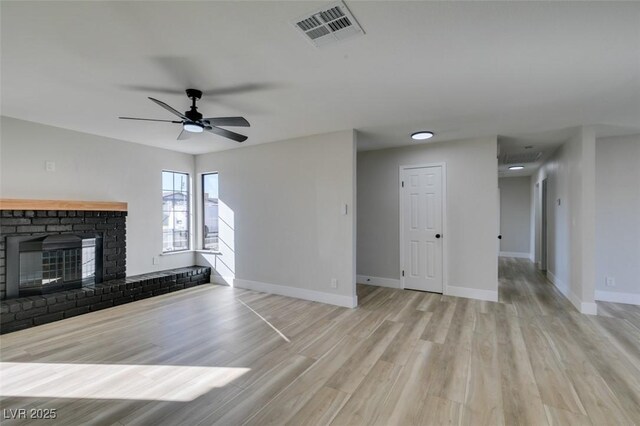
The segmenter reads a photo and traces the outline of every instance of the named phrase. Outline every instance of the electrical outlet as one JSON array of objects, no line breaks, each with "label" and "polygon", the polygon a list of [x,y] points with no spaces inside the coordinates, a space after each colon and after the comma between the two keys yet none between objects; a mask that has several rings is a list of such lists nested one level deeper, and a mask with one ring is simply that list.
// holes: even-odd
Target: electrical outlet
[{"label": "electrical outlet", "polygon": [[159,263],[159,257],[155,256],[152,259],[152,264],[154,265],[158,265]]},{"label": "electrical outlet", "polygon": [[330,285],[332,289],[333,288],[337,288],[338,283],[337,279],[333,278],[332,277]]},{"label": "electrical outlet", "polygon": [[45,161],[45,170],[48,172],[55,172],[56,167],[55,166],[55,162],[53,161]]},{"label": "electrical outlet", "polygon": [[615,287],[615,278],[613,277],[606,277],[605,279],[605,283],[606,287]]}]

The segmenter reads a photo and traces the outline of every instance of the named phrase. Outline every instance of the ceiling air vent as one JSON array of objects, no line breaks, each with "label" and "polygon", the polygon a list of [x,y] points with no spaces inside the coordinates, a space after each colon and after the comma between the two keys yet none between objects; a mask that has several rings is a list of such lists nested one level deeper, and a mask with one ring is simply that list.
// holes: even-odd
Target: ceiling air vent
[{"label": "ceiling air vent", "polygon": [[343,2],[338,2],[305,15],[293,21],[295,28],[304,35],[304,37],[316,47],[321,47],[364,34],[364,32],[346,6]]}]

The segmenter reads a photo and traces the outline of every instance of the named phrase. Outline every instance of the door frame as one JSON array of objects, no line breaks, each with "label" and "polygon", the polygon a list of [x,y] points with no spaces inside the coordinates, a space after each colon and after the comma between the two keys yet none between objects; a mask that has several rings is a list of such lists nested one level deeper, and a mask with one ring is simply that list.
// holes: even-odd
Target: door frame
[{"label": "door frame", "polygon": [[399,166],[398,180],[399,198],[399,240],[400,244],[399,251],[399,266],[400,288],[405,290],[405,281],[402,274],[404,255],[404,241],[403,230],[404,222],[403,213],[402,178],[403,170],[432,167],[441,167],[442,197],[442,265],[443,295],[448,294],[448,247],[447,208],[447,183],[446,162],[438,162],[436,163],[411,164]]},{"label": "door frame", "polygon": [[548,210],[549,206],[548,199],[548,181],[546,176],[541,182],[541,224],[540,247],[540,270],[544,271],[548,271]]}]

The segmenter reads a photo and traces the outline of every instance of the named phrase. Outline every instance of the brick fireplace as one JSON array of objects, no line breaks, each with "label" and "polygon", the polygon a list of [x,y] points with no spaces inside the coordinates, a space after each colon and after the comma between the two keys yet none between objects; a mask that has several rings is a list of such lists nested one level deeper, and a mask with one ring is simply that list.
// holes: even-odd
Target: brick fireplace
[{"label": "brick fireplace", "polygon": [[[43,259],[46,264],[44,274],[26,275],[24,265],[20,264],[19,245],[27,245],[31,240],[34,245],[51,238],[54,245],[57,237],[74,237],[87,240],[96,239],[101,246],[95,252],[101,256],[95,264],[101,266],[101,270],[97,271],[98,278],[94,283],[126,277],[126,221],[127,211],[87,210],[6,210],[2,209],[0,219],[0,233],[2,237],[0,243],[0,299],[4,299],[26,295],[8,291],[7,280],[11,277],[12,284],[41,282],[48,279],[56,279],[56,277],[45,278],[49,272],[55,273],[56,265],[64,265],[74,252],[71,248],[67,250],[34,250],[28,253],[46,253],[30,257]],[[29,256],[22,255],[25,264]],[[21,265],[23,270],[22,278],[20,274]],[[61,288],[51,288],[55,291]]]},{"label": "brick fireplace", "polygon": [[0,334],[11,332],[183,289],[210,282],[211,268],[193,266],[126,277],[126,229],[127,203],[23,200],[0,200]]}]

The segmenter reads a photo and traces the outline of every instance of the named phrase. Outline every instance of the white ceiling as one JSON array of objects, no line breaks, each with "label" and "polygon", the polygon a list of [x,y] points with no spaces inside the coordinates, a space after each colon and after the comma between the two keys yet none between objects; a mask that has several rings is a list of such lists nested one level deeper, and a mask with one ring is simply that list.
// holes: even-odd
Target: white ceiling
[{"label": "white ceiling", "polygon": [[[577,128],[567,128],[562,130],[543,132],[538,132],[531,134],[522,134],[510,136],[502,136],[498,138],[499,149],[499,162],[498,169],[499,177],[510,177],[527,176],[531,175],[565,142],[569,140],[572,136],[576,134]],[[513,161],[504,162],[500,160],[504,155],[515,156],[523,154],[528,155],[533,153],[540,153],[540,158],[533,162]],[[507,169],[514,165],[522,165],[525,169],[514,171]]]},{"label": "white ceiling", "polygon": [[424,128],[437,132],[434,141],[493,135],[509,136],[562,129],[582,124],[620,126],[637,131],[640,127],[640,2],[375,2],[350,1],[346,2],[367,35],[319,50],[312,46],[292,27],[290,20],[330,2],[1,2],[1,53],[2,115],[190,153],[201,153],[238,147],[236,143],[208,134],[186,141],[175,141],[180,126],[166,123],[125,122],[117,119],[119,115],[171,119],[170,114],[145,98],[154,96],[181,110],[187,110],[187,96],[134,91],[131,86],[214,89],[246,85],[261,85],[261,90],[202,99],[199,110],[207,116],[244,115],[252,124],[246,144],[256,144],[300,136],[354,128],[360,130],[359,149],[373,149],[410,144],[409,133]]}]

